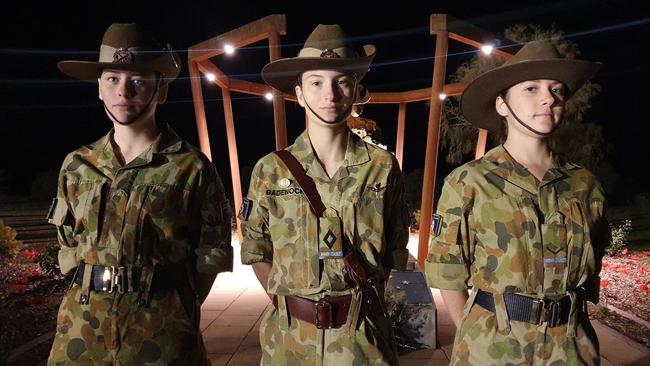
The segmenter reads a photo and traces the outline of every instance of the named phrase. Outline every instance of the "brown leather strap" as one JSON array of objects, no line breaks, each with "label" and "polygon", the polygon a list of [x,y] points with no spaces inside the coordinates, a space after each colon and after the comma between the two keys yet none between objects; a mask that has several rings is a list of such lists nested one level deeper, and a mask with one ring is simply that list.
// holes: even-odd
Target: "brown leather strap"
[{"label": "brown leather strap", "polygon": [[347,283],[355,285],[362,289],[365,289],[370,286],[367,274],[364,268],[360,262],[357,258],[354,252],[350,251],[343,258],[346,271],[345,278]]},{"label": "brown leather strap", "polygon": [[321,217],[326,209],[322,201],[314,183],[307,175],[298,160],[287,150],[279,150],[274,152],[283,162],[289,170],[305,194],[308,200],[312,210],[317,217]]},{"label": "brown leather strap", "polygon": [[[352,297],[351,295],[345,295],[341,296],[325,296],[318,301],[314,301],[296,296],[285,296],[287,311],[289,316],[295,318],[314,324],[319,329],[327,329],[340,327],[346,323]],[[273,301],[273,305],[278,309],[278,296],[274,294]]]}]

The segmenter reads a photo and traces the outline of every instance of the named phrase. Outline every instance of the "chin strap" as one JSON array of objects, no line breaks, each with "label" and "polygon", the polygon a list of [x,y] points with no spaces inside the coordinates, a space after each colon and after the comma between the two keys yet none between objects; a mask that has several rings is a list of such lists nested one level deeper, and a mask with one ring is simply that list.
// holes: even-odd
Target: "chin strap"
[{"label": "chin strap", "polygon": [[540,136],[548,136],[552,134],[558,125],[553,125],[551,131],[547,132],[541,132],[536,130],[521,120],[514,112],[506,100],[505,95],[502,94],[500,95],[512,116],[514,117],[517,122],[530,131]]},{"label": "chin strap", "polygon": [[135,122],[146,112],[148,112],[151,107],[151,105],[160,88],[162,79],[159,75],[156,80],[156,88],[153,93],[146,106],[139,113],[123,122],[117,119],[110,111],[106,105],[104,101],[103,103],[104,109],[110,116],[113,120],[122,125],[129,125]]}]

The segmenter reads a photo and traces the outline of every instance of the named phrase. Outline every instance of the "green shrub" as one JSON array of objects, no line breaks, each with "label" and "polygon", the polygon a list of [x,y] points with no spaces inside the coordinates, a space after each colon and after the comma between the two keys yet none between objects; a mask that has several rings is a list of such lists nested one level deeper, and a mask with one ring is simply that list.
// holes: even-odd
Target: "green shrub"
[{"label": "green shrub", "polygon": [[624,220],[621,224],[617,225],[610,225],[611,229],[611,241],[610,245],[607,249],[607,254],[613,256],[618,254],[626,247],[629,233],[632,228],[632,220]]}]

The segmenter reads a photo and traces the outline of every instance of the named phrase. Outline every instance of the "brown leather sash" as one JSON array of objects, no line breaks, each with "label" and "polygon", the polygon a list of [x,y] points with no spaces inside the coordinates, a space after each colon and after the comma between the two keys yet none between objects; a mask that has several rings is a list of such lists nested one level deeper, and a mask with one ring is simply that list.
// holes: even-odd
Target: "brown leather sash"
[{"label": "brown leather sash", "polygon": [[[291,316],[316,325],[320,329],[334,328],[345,324],[350,305],[351,295],[345,295],[336,297],[326,296],[318,301],[314,301],[296,296],[286,296],[287,312]],[[366,306],[362,307],[362,313],[369,305],[373,309],[379,309],[383,310],[382,301],[379,294],[380,290],[374,280],[368,277],[365,269],[352,250],[349,247],[343,259],[346,267],[346,280],[349,284],[358,286],[363,291],[363,300]],[[307,198],[313,213],[318,217],[322,217],[326,209],[312,179],[308,177],[299,161],[288,150],[279,150],[274,153],[280,158],[296,180]],[[277,296],[273,297],[273,302],[277,309]]]},{"label": "brown leather sash", "polygon": [[[341,296],[326,296],[317,301],[313,301],[308,299],[295,296],[285,296],[287,312],[290,316],[313,324],[319,329],[328,329],[340,327],[346,323],[352,297],[351,295],[345,295]],[[273,301],[273,305],[278,309],[278,296],[274,294]]]},{"label": "brown leather sash", "polygon": [[313,181],[308,177],[304,171],[304,169],[297,159],[287,150],[279,150],[274,153],[281,159],[292,174],[303,191],[307,198],[312,210],[317,217],[321,217],[326,209],[320,197]]}]

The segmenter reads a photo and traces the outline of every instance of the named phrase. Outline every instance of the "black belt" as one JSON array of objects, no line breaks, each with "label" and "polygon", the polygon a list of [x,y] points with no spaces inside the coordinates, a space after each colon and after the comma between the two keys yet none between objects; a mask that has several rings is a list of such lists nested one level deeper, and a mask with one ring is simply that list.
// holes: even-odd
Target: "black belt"
[{"label": "black belt", "polygon": [[[571,308],[571,300],[568,295],[556,300],[550,299],[538,299],[512,293],[504,293],[503,295],[509,319],[516,321],[526,322],[538,325],[546,321],[549,327],[556,327],[567,323],[568,321]],[[495,307],[493,294],[479,289],[475,299],[475,303],[492,312],[495,312]],[[582,297],[577,297],[580,302]]]},{"label": "black belt", "polygon": [[[93,265],[90,285],[90,289],[94,291],[112,292],[116,291],[120,293],[129,292],[142,292],[146,289],[141,287],[145,283],[141,281],[142,267],[131,266],[131,275],[129,275],[129,267],[123,266],[118,267],[114,266],[109,266]],[[151,292],[180,288],[187,283],[187,275],[183,266],[175,265],[155,268],[150,289]],[[81,261],[75,275],[74,282],[80,285],[82,284],[85,270],[85,263]]]}]

